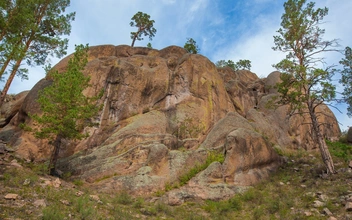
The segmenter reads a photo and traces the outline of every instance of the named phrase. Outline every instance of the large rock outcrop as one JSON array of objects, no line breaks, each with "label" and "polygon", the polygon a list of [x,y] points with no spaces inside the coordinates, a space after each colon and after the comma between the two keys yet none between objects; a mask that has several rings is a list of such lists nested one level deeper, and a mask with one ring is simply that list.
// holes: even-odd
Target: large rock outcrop
[{"label": "large rock outcrop", "polygon": [[[204,163],[210,151],[222,154],[225,159],[223,163],[215,162],[192,179],[185,185],[166,194],[165,199],[171,204],[178,204],[189,198],[200,199],[220,199],[228,197],[268,176],[280,163],[280,159],[272,147],[313,149],[315,145],[308,132],[310,126],[302,124],[302,118],[287,119],[287,107],[272,109],[266,107],[267,103],[276,92],[272,86],[279,78],[277,73],[270,74],[267,79],[259,79],[255,74],[248,71],[239,71],[235,72],[228,68],[218,68],[204,56],[187,53],[183,48],[172,46],[160,50],[122,46],[104,45],[89,48],[89,61],[83,73],[91,77],[91,86],[84,91],[88,97],[104,92],[100,102],[103,106],[101,112],[93,119],[98,125],[92,128],[85,128],[91,135],[86,139],[75,143],[67,141],[61,150],[58,168],[64,172],[70,172],[73,178],[81,178],[94,187],[103,191],[112,191],[127,190],[136,195],[149,195],[159,190],[163,190],[166,184],[177,182],[179,177],[195,166]],[[51,148],[45,140],[37,141],[31,133],[18,129],[20,122],[35,127],[28,115],[41,112],[35,100],[39,91],[50,84],[50,79],[46,78],[38,82],[28,94],[12,120],[0,131],[0,138],[10,143],[21,157],[37,160],[45,160],[49,157]],[[328,116],[319,119],[330,124],[330,128],[323,130],[324,135],[329,138],[338,137],[340,132],[336,120],[326,106],[321,108]],[[64,59],[54,67],[61,72],[65,70],[70,56]]]}]

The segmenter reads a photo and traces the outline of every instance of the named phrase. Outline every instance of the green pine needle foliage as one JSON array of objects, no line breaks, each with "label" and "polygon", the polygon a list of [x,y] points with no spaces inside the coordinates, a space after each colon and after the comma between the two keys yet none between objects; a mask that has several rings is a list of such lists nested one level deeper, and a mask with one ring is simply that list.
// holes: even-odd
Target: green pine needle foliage
[{"label": "green pine needle foliage", "polygon": [[38,122],[40,126],[40,130],[35,133],[38,138],[48,138],[52,140],[58,135],[63,138],[68,139],[82,139],[88,135],[82,133],[83,128],[87,126],[93,126],[91,119],[93,117],[98,113],[99,109],[97,102],[98,97],[85,97],[82,92],[89,86],[90,77],[84,75],[82,71],[87,63],[87,58],[88,46],[78,45],[73,57],[69,60],[66,73],[59,73],[56,69],[48,72],[49,76],[53,81],[51,86],[44,88],[39,94],[38,102],[43,113],[42,115],[33,115],[33,119]]}]

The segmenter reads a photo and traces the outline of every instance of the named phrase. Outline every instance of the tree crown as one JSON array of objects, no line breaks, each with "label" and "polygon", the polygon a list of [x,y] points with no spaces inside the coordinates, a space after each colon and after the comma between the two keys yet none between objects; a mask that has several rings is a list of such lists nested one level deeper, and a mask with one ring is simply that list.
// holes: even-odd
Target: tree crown
[{"label": "tree crown", "polygon": [[198,46],[196,42],[193,38],[187,38],[187,42],[185,43],[184,48],[189,53],[196,54],[200,52],[200,48]]},{"label": "tree crown", "polygon": [[87,62],[87,56],[88,46],[78,45],[74,54],[68,62],[67,71],[63,73],[60,73],[56,70],[52,70],[48,72],[49,76],[52,80],[52,84],[44,89],[39,93],[39,97],[37,101],[39,104],[43,113],[41,116],[37,115],[33,115],[33,119],[40,124],[40,130],[36,132],[36,136],[40,138],[47,138],[52,139],[59,135],[63,138],[70,139],[80,139],[86,136],[80,132],[86,126],[92,126],[91,118],[95,116],[99,109],[96,104],[97,97],[89,98],[83,95],[83,90],[90,86],[89,83],[90,78],[86,76],[82,72]]},{"label": "tree crown", "polygon": [[150,15],[147,14],[139,11],[131,18],[130,26],[133,27],[138,27],[138,30],[135,32],[131,32],[131,39],[133,39],[132,46],[134,45],[135,40],[143,40],[142,35],[147,36],[149,36],[149,40],[153,40],[151,39],[155,36],[156,30],[153,26],[155,22],[155,21],[150,19]]},{"label": "tree crown", "polygon": [[350,47],[346,47],[344,53],[345,57],[339,62],[342,66],[343,68],[341,71],[341,76],[340,83],[344,86],[344,90],[342,93],[343,97],[343,101],[347,103],[348,104],[347,113],[351,118],[352,116],[352,50]]},{"label": "tree crown", "polygon": [[318,105],[325,101],[331,101],[335,96],[335,86],[329,82],[333,75],[332,67],[318,68],[319,64],[325,64],[323,57],[318,57],[321,53],[329,51],[336,51],[332,48],[337,45],[336,40],[326,41],[322,39],[325,31],[319,27],[324,17],[328,12],[328,8],[314,8],[315,4],[312,2],[306,3],[306,0],[288,0],[284,5],[285,12],[282,16],[281,28],[277,31],[280,35],[274,36],[274,41],[275,45],[274,50],[288,53],[285,59],[273,66],[282,72],[282,83],[277,84],[278,91],[281,95],[280,103],[285,104],[290,104],[293,110],[298,110],[304,107],[303,103],[309,102],[312,105]]},{"label": "tree crown", "polygon": [[65,14],[65,10],[70,4],[70,0],[15,0],[6,0],[0,2],[0,64],[0,80],[9,69],[10,73],[2,90],[0,96],[0,106],[2,105],[12,82],[15,76],[19,76],[23,79],[28,79],[28,69],[21,67],[24,59],[29,66],[40,65],[44,65],[49,55],[60,58],[65,55],[68,43],[68,39],[61,35],[68,35],[71,30],[71,26],[70,22],[74,20],[75,13]]},{"label": "tree crown", "polygon": [[241,60],[241,59],[235,63],[231,60],[226,61],[224,60],[220,60],[215,63],[216,66],[219,67],[224,67],[228,66],[229,67],[235,71],[240,70],[250,70],[251,66],[251,61],[249,60]]}]

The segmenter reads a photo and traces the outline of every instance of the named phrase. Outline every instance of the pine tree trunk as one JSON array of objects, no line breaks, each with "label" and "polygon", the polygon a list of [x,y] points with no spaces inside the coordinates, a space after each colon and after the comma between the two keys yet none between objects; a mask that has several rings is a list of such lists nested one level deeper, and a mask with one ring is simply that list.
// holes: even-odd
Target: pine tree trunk
[{"label": "pine tree trunk", "polygon": [[[8,91],[11,84],[20,66],[23,59],[24,59],[27,52],[31,44],[35,37],[36,32],[32,29],[29,37],[25,44],[25,48],[21,52],[22,56],[18,58],[5,85],[3,90],[2,91],[0,97],[0,107],[1,107],[3,103]],[[38,13],[38,19],[37,17],[36,27],[39,27],[40,23],[41,22],[50,3],[50,1],[49,0],[45,2],[43,7],[41,7]],[[12,53],[1,69],[0,76],[1,77],[7,66],[13,57]],[[19,45],[23,38],[22,37],[18,43]]]},{"label": "pine tree trunk", "polygon": [[23,60],[18,60],[15,65],[8,79],[7,80],[3,89],[1,92],[0,101],[0,107],[2,106],[8,91],[11,84],[13,80],[16,75],[16,73],[22,61]]},{"label": "pine tree trunk", "polygon": [[131,47],[134,47],[134,44],[137,37],[137,35],[135,35],[132,42]]},{"label": "pine tree trunk", "polygon": [[0,77],[2,77],[5,72],[6,69],[10,62],[12,57],[10,55],[8,59],[7,57],[7,59],[3,64],[0,70]]},{"label": "pine tree trunk", "polygon": [[324,163],[327,169],[327,173],[329,174],[333,174],[336,173],[335,170],[333,161],[327,145],[320,131],[318,122],[317,117],[315,113],[313,108],[310,108],[309,111],[312,123],[312,124],[314,135],[318,143],[321,155]]},{"label": "pine tree trunk", "polygon": [[57,135],[55,140],[53,144],[54,148],[54,149],[51,156],[49,166],[49,174],[52,175],[56,175],[56,165],[59,154],[61,143],[62,138],[61,137],[60,135]]},{"label": "pine tree trunk", "polygon": [[134,47],[134,44],[138,36],[141,31],[141,28],[139,28],[139,29],[135,34],[133,38],[133,40],[131,46],[132,47]]},{"label": "pine tree trunk", "polygon": [[[24,57],[25,56],[21,56],[16,62],[14,66],[8,79],[7,80],[5,85],[2,91],[1,90],[0,101],[0,107],[1,107],[7,94],[7,93],[14,78],[15,77],[18,70]],[[24,54],[26,54],[31,44],[34,37],[34,32],[33,32],[30,37],[27,41],[25,47],[22,52]]]},{"label": "pine tree trunk", "polygon": [[[16,50],[14,48],[9,56],[7,56],[6,60],[3,64],[0,71],[0,77],[2,77],[5,72],[6,69],[12,60],[16,60],[14,59],[15,53]],[[21,43],[23,38],[21,38],[14,47],[19,47]]]}]

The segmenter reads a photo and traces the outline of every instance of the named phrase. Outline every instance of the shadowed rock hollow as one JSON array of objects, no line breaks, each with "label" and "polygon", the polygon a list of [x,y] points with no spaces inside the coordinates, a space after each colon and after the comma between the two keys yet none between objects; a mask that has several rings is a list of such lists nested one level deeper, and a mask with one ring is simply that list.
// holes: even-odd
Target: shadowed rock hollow
[{"label": "shadowed rock hollow", "polygon": [[[177,182],[179,177],[198,164],[203,164],[211,151],[223,154],[225,159],[223,163],[215,162],[199,173],[184,186],[170,191],[164,197],[169,204],[180,204],[187,199],[221,199],[229,197],[266,177],[280,165],[280,158],[273,148],[313,149],[317,147],[311,138],[309,125],[301,125],[305,119],[297,116],[287,120],[288,107],[284,106],[275,110],[266,107],[267,103],[277,93],[272,86],[279,80],[279,73],[274,72],[265,79],[260,79],[253,73],[243,70],[235,72],[228,68],[218,68],[204,56],[187,53],[183,48],[172,46],[159,50],[137,47],[104,45],[91,47],[89,53],[89,61],[83,73],[90,76],[92,86],[85,91],[86,95],[91,96],[103,91],[104,94],[100,101],[103,107],[94,120],[98,125],[92,128],[85,128],[92,136],[77,143],[68,142],[62,147],[58,166],[61,171],[71,173],[73,178],[80,178],[101,191],[115,192],[121,190],[127,190],[136,195],[149,195],[165,188],[165,185]],[[27,95],[17,113],[0,132],[0,138],[12,145],[19,156],[34,160],[47,160],[50,154],[51,146],[45,141],[37,141],[31,133],[18,129],[20,123],[36,126],[27,115],[40,112],[35,100],[39,91],[50,84],[49,79],[41,79]],[[336,138],[341,134],[334,115],[325,105],[320,110],[325,112],[325,116],[319,118],[330,126],[322,131],[326,138]],[[65,71],[69,56],[53,67],[61,71]]]}]

